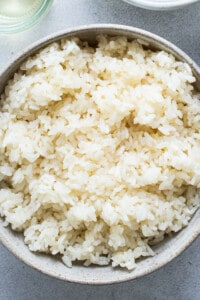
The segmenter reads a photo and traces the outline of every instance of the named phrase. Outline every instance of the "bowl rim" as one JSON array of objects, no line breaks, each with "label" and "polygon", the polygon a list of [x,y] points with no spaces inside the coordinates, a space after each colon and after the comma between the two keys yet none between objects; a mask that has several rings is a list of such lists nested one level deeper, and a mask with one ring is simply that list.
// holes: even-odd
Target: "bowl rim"
[{"label": "bowl rim", "polygon": [[157,10],[167,10],[180,8],[185,6],[199,2],[200,0],[167,0],[163,1],[145,0],[123,0],[123,1],[135,6],[148,9]]},{"label": "bowl rim", "polygon": [[27,46],[12,57],[7,65],[4,66],[0,72],[0,78],[6,73],[10,71],[15,63],[19,60],[24,61],[23,56],[29,57],[28,52],[35,52],[40,49],[46,46],[52,42],[56,41],[62,38],[66,35],[68,36],[72,36],[78,33],[84,32],[90,30],[101,30],[99,29],[106,30],[111,30],[117,34],[117,31],[121,31],[128,32],[140,35],[142,35],[146,38],[157,43],[158,43],[166,48],[170,48],[167,51],[171,50],[178,55],[181,60],[186,61],[191,67],[195,73],[195,75],[200,76],[200,66],[187,54],[177,46],[165,38],[161,36],[151,32],[138,27],[124,25],[111,23],[101,23],[95,24],[82,25],[70,27],[66,29],[57,31],[53,33],[41,38]]},{"label": "bowl rim", "polygon": [[[169,53],[171,49],[181,60],[186,61],[192,68],[193,72],[195,73],[195,77],[200,78],[200,68],[186,53],[169,41],[155,34],[142,29],[130,26],[114,24],[92,24],[88,25],[78,26],[65,29],[54,33],[36,41],[21,51],[9,62],[7,67],[4,68],[0,74],[0,78],[10,74],[14,74],[16,70],[13,71],[13,65],[20,63],[29,56],[49,44],[62,38],[73,36],[82,32],[88,32],[97,30],[112,30],[112,35],[121,35],[121,32],[142,36],[148,40],[156,43],[166,48]],[[47,268],[42,268],[40,264],[35,263],[25,256],[18,249],[16,245],[14,248],[8,237],[5,229],[1,224],[0,229],[0,241],[6,248],[24,263],[42,273],[50,276],[56,278],[70,282],[85,284],[101,285],[117,283],[132,280],[143,276],[149,274],[165,265],[176,257],[186,249],[200,234],[200,217],[199,222],[194,224],[195,225],[190,235],[178,248],[172,245],[170,253],[166,253],[165,259],[161,257],[160,261],[142,272],[139,272],[135,275],[127,272],[127,276],[117,279],[106,280],[103,278],[86,281],[85,278],[81,279],[72,279],[64,274],[57,273]],[[196,214],[200,215],[200,209],[197,209]],[[192,221],[191,219],[187,229]],[[97,32],[96,35],[101,34]]]}]

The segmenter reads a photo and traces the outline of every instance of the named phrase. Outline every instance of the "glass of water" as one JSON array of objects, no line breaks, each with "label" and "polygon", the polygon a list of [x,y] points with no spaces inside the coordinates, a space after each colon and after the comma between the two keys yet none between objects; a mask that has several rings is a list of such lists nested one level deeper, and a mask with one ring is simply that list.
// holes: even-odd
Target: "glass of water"
[{"label": "glass of water", "polygon": [[53,0],[0,0],[0,33],[12,33],[21,31],[26,29],[32,26],[36,23],[45,15],[52,4]]}]

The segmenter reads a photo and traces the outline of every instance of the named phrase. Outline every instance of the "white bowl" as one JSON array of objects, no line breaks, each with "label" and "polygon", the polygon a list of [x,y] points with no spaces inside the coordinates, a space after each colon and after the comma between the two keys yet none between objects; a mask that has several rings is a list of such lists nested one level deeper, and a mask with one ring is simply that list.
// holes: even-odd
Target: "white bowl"
[{"label": "white bowl", "polygon": [[185,6],[199,1],[200,0],[123,0],[123,1],[139,7],[148,9],[153,10],[167,10],[180,8]]},{"label": "white bowl", "polygon": [[[154,247],[156,256],[140,260],[136,269],[130,272],[119,268],[114,269],[110,266],[105,267],[95,266],[84,267],[82,264],[77,264],[71,268],[67,268],[61,261],[61,259],[43,254],[37,254],[29,251],[28,247],[24,244],[22,235],[13,231],[8,227],[3,227],[3,220],[0,219],[0,240],[13,254],[30,266],[46,274],[63,280],[80,283],[91,284],[106,284],[131,280],[149,273],[163,266],[174,258],[184,250],[200,233],[200,210],[198,210],[187,227],[175,235],[165,240]],[[36,42],[18,55],[8,66],[6,70],[4,70],[0,76],[0,93],[2,92],[8,79],[12,77],[14,73],[25,59],[46,45],[65,37],[78,36],[83,40],[87,40],[90,44],[94,44],[96,35],[100,34],[117,35],[122,35],[132,39],[139,39],[149,44],[149,47],[153,49],[161,49],[173,54],[179,60],[187,62],[191,66],[193,73],[197,80],[196,87],[200,88],[200,69],[184,52],[169,42],[158,36],[140,29],[121,25],[106,24],[100,25],[96,25],[84,26],[72,29],[68,29],[64,31],[54,34]]]}]

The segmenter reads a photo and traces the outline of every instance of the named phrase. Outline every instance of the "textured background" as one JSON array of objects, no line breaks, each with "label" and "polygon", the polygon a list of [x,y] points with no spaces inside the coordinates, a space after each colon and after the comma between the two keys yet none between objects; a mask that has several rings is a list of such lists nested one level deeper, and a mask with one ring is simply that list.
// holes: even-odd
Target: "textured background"
[{"label": "textured background", "polygon": [[[80,300],[92,299],[99,300],[110,299],[159,300],[197,300],[200,296],[200,238],[198,238],[183,254],[163,268],[149,275],[135,281],[107,286],[87,286],[63,282],[43,275],[20,262],[2,246],[0,244],[0,300],[36,300],[73,299]],[[7,64],[12,56],[33,42],[49,34],[72,26],[95,23],[115,23],[135,26],[152,32],[158,34],[174,43],[188,54],[200,65],[200,2],[185,8],[178,10],[165,12],[151,11],[140,9],[125,3],[120,0],[56,0],[49,13],[40,23],[31,29],[21,33],[12,35],[0,35],[0,69],[4,68]]]}]

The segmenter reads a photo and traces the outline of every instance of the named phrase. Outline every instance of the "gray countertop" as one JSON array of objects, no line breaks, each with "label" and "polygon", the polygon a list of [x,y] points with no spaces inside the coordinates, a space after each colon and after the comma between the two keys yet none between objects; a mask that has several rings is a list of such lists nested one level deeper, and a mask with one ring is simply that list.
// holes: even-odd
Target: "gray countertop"
[{"label": "gray countertop", "polygon": [[[4,247],[0,245],[0,300],[29,300],[40,299],[46,300],[79,299],[83,300],[90,299],[120,299],[124,300],[129,299],[141,300],[145,299],[196,300],[200,298],[200,238],[198,238],[183,254],[161,269],[151,274],[139,279],[125,283],[111,285],[109,286],[86,286],[64,282],[51,278],[36,271],[25,265],[8,252]],[[130,25],[148,30],[154,33],[158,34],[174,43],[188,54],[200,65],[200,2],[179,10],[164,12],[149,11],[134,7],[119,0],[56,0],[49,13],[41,22],[31,29],[24,32],[13,35],[0,35],[0,68],[4,68],[12,56],[33,42],[49,34],[66,28],[84,24],[99,23],[114,23]]]}]

